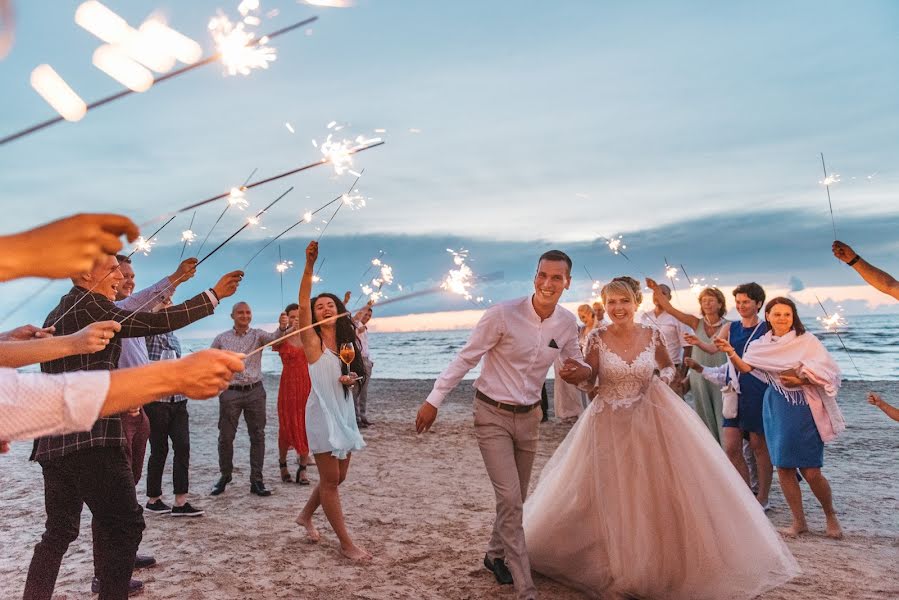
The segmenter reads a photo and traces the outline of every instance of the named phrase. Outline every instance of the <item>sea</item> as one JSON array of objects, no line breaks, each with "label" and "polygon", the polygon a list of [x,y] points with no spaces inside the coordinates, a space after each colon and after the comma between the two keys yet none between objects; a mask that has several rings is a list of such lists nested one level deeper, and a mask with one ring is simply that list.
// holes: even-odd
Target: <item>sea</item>
[{"label": "sea", "polygon": [[[805,323],[809,330],[819,337],[841,367],[844,380],[899,380],[899,314],[850,316],[845,318],[846,324],[833,331],[825,331],[818,322]],[[464,345],[470,334],[470,330],[461,330],[390,333],[369,333],[370,353],[375,364],[373,376],[379,378],[402,379],[435,379]],[[265,351],[262,362],[263,372],[276,374],[281,372],[280,358],[275,351]],[[210,347],[212,339],[182,338],[184,350],[194,351]],[[480,369],[480,364],[468,373],[466,379],[476,378]],[[553,377],[550,369],[548,376]]]}]

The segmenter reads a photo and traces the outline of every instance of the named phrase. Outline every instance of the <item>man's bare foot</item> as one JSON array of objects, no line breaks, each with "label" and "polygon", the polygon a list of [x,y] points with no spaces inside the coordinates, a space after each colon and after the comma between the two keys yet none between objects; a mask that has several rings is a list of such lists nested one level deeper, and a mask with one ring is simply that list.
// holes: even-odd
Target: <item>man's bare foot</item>
[{"label": "man's bare foot", "polygon": [[779,528],[779,531],[784,535],[788,537],[794,538],[804,533],[808,532],[807,524],[803,523],[794,523],[789,527],[783,528]]},{"label": "man's bare foot", "polygon": [[372,555],[362,548],[353,544],[347,547],[341,546],[340,551],[343,555],[351,560],[361,562],[372,560]]},{"label": "man's bare foot", "polygon": [[836,515],[826,515],[826,536],[835,539],[842,539],[843,535],[842,529]]},{"label": "man's bare foot", "polygon": [[301,512],[295,520],[297,524],[305,529],[307,533],[307,537],[310,542],[317,543],[320,539],[320,534],[315,527],[311,518],[305,519]]}]

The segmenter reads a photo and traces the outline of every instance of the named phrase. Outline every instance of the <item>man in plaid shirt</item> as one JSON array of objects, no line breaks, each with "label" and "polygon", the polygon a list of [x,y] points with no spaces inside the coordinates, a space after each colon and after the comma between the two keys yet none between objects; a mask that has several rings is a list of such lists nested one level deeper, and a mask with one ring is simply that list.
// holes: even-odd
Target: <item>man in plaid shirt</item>
[{"label": "man in plaid shirt", "polygon": [[[99,419],[89,432],[38,438],[31,458],[41,464],[45,486],[46,529],[35,550],[29,569],[24,596],[26,600],[51,598],[62,559],[70,543],[78,537],[82,504],[87,503],[97,524],[94,530],[101,539],[95,547],[102,548],[102,556],[95,556],[101,578],[99,591],[101,600],[127,598],[134,560],[144,526],[142,510],[136,499],[133,476],[123,449],[124,439],[120,419],[116,416]],[[44,326],[55,325],[56,332],[63,335],[77,331],[93,321],[114,320],[120,323],[122,330],[112,338],[106,349],[95,353],[64,357],[41,365],[42,372],[53,373],[87,370],[114,370],[118,365],[122,338],[155,335],[183,327],[212,313],[219,300],[234,293],[242,276],[240,270],[227,274],[214,287],[180,304],[159,312],[131,312],[117,308],[112,301],[123,278],[114,255],[98,261],[91,271],[73,279],[74,286],[48,316]]]}]

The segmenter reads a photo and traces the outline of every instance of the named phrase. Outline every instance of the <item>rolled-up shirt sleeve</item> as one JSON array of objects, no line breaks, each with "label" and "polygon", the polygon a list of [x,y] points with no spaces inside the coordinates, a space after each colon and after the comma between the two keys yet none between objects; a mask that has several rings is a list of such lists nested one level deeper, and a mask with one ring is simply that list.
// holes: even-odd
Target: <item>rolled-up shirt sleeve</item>
[{"label": "rolled-up shirt sleeve", "polygon": [[90,430],[99,416],[110,386],[110,375],[108,371],[86,371],[60,374],[20,373],[13,369],[0,369],[0,440],[11,441]]},{"label": "rolled-up shirt sleeve", "polygon": [[489,308],[477,323],[468,341],[455,358],[444,370],[437,379],[431,392],[425,400],[430,404],[439,408],[447,394],[454,389],[466,374],[475,367],[484,355],[500,341],[504,332],[504,324],[501,310],[499,306]]}]

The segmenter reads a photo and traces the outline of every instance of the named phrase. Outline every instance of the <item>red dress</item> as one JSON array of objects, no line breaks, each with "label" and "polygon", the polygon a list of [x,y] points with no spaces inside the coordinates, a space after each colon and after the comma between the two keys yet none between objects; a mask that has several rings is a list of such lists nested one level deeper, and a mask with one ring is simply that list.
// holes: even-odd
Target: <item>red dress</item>
[{"label": "red dress", "polygon": [[281,447],[294,448],[300,456],[309,454],[305,423],[306,404],[311,388],[311,382],[308,370],[308,363],[303,349],[288,343],[281,343],[275,349],[280,355],[283,366],[279,387],[277,407],[279,423],[279,443]]}]

